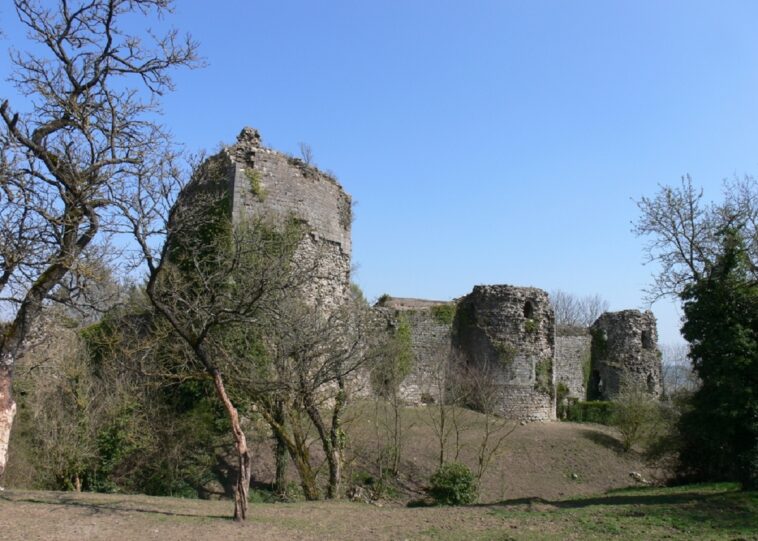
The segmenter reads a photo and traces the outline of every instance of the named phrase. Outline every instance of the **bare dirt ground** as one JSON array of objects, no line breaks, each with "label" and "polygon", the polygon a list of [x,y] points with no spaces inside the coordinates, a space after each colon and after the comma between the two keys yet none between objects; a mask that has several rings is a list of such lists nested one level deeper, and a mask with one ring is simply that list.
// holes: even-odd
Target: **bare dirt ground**
[{"label": "bare dirt ground", "polygon": [[[603,425],[556,422],[539,422],[523,425],[511,423],[515,429],[504,441],[482,480],[480,487],[480,502],[494,502],[510,499],[536,497],[550,499],[599,493],[636,484],[629,474],[637,471],[645,480],[662,481],[662,473],[646,464],[640,453],[635,450],[625,453],[614,429]],[[423,496],[427,481],[439,465],[439,444],[429,419],[430,408],[407,408],[403,413],[404,432],[402,450],[401,478],[395,500],[402,502]],[[376,476],[378,469],[375,462],[379,447],[386,444],[386,437],[377,434],[370,417],[364,410],[346,427],[350,443],[346,471],[348,479],[366,473]],[[461,424],[467,428],[461,433],[459,460],[475,470],[477,462],[477,449],[481,441],[483,415],[469,410],[461,410]],[[256,454],[254,478],[264,483],[272,482],[273,458],[269,444],[263,444]],[[448,443],[446,461],[454,461],[454,447],[452,435]],[[319,453],[314,449],[313,457]]]}]

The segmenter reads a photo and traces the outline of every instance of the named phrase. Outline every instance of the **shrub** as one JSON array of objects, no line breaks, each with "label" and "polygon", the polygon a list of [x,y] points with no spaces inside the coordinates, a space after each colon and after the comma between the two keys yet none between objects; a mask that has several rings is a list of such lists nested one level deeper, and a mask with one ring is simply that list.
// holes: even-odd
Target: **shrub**
[{"label": "shrub", "polygon": [[431,477],[430,482],[429,494],[437,504],[446,505],[462,505],[472,503],[476,501],[478,492],[474,475],[468,467],[462,464],[456,463],[448,463],[442,465],[435,474]]},{"label": "shrub", "polygon": [[628,451],[635,444],[649,436],[661,422],[661,414],[658,402],[655,397],[646,391],[641,385],[623,385],[618,395],[614,400],[613,405],[612,424],[617,427],[622,437],[624,451]]},{"label": "shrub", "polygon": [[577,422],[588,422],[608,425],[612,425],[613,407],[613,403],[606,401],[578,401],[569,405],[568,410],[568,421]]}]

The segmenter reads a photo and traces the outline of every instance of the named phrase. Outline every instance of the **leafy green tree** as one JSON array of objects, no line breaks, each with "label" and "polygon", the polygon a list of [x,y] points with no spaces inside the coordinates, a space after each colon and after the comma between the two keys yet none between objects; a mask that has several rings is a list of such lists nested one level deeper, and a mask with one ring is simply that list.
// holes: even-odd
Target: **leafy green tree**
[{"label": "leafy green tree", "polygon": [[700,279],[685,288],[683,293],[685,322],[681,331],[691,345],[690,355],[694,370],[703,383],[693,396],[690,411],[682,416],[679,426],[682,435],[681,468],[685,476],[703,480],[736,479],[746,488],[758,487],[758,283],[751,278],[750,263],[742,237],[733,228],[722,232],[721,253]]}]

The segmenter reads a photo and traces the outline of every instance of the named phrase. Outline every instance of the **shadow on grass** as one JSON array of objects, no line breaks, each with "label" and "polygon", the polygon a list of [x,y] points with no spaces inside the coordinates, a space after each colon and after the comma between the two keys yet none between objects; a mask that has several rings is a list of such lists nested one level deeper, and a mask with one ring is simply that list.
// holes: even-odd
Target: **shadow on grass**
[{"label": "shadow on grass", "polygon": [[586,429],[580,429],[579,433],[583,437],[618,454],[625,454],[622,442],[610,435],[603,432]]},{"label": "shadow on grass", "polygon": [[200,519],[210,518],[214,519],[233,520],[230,515],[197,514],[168,511],[139,507],[128,501],[98,502],[91,502],[79,500],[75,497],[63,494],[47,499],[24,496],[14,497],[12,493],[0,494],[0,499],[12,503],[28,503],[44,505],[67,506],[81,508],[89,510],[93,514],[97,514],[105,512],[141,513],[168,516],[197,518]]},{"label": "shadow on grass", "polygon": [[699,491],[695,489],[672,493],[648,488],[651,493],[639,493],[633,490],[628,493],[618,493],[586,498],[552,501],[541,498],[523,498],[501,501],[493,506],[506,508],[521,506],[538,507],[543,506],[558,511],[565,510],[570,513],[581,513],[596,510],[609,516],[614,515],[619,518],[641,519],[656,522],[681,525],[686,528],[700,528],[704,527],[754,535],[758,532],[758,492],[741,492],[736,489],[713,492]]}]

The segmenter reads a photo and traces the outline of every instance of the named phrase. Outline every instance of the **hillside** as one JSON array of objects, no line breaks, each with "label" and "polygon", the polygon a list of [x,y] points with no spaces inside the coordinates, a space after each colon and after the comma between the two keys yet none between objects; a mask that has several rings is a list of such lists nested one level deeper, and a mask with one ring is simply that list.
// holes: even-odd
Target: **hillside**
[{"label": "hillside", "polygon": [[[483,478],[479,501],[489,502],[507,499],[536,497],[550,499],[598,493],[635,484],[629,473],[638,472],[646,479],[655,480],[659,473],[647,466],[637,452],[624,453],[613,429],[602,425],[553,422],[542,422],[522,424],[514,422],[508,424],[504,433],[513,428],[513,432],[506,437]],[[434,407],[405,408],[401,411],[403,428],[400,481],[387,497],[400,503],[421,496],[427,481],[438,465],[439,445],[433,428],[432,417],[435,413]],[[377,455],[390,439],[386,429],[387,419],[375,412],[373,402],[352,409],[346,417],[346,430],[348,438],[348,452],[347,477],[357,480],[378,476]],[[477,449],[481,442],[485,417],[479,413],[462,409],[458,411],[461,430],[459,460],[475,470],[477,462]],[[268,441],[259,443],[254,453],[254,478],[261,483],[273,482],[273,457]],[[455,436],[451,433],[447,447],[446,460],[454,460]],[[294,483],[294,468],[289,468]]]}]

